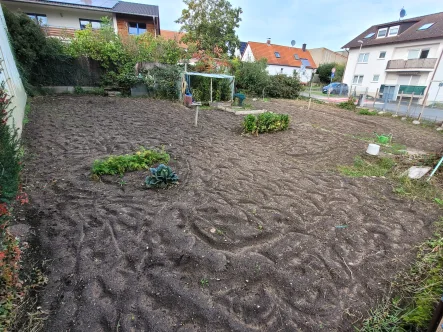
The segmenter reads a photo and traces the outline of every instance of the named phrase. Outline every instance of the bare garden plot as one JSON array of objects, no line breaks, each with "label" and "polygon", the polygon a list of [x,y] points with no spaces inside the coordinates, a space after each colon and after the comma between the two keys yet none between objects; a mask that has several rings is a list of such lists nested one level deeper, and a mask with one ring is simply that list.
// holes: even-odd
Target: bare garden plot
[{"label": "bare garden plot", "polygon": [[[394,194],[390,181],[380,178],[347,178],[336,173],[337,165],[351,163],[355,155],[364,151],[367,143],[353,136],[371,135],[374,131],[392,133],[397,140],[408,147],[431,151],[441,147],[442,135],[389,118],[370,119],[348,112],[317,105],[309,112],[302,102],[280,101],[254,105],[278,113],[289,113],[292,123],[287,131],[250,137],[241,136],[241,118],[223,111],[201,111],[198,128],[193,127],[194,111],[170,102],[135,99],[93,97],[49,97],[34,100],[26,135],[28,153],[32,158],[27,164],[25,179],[32,207],[28,212],[28,221],[39,236],[49,266],[47,271],[49,282],[42,296],[42,307],[50,312],[46,331],[352,331],[387,290],[396,271],[404,269],[414,257],[414,246],[430,235],[432,223],[439,215],[434,205],[404,199]],[[91,164],[98,158],[135,151],[140,147],[163,147],[171,156],[170,165],[180,177],[180,184],[166,190],[146,190],[142,184],[148,172],[133,172],[124,176],[125,184],[121,186],[119,177],[103,177],[99,183],[90,179]]]}]

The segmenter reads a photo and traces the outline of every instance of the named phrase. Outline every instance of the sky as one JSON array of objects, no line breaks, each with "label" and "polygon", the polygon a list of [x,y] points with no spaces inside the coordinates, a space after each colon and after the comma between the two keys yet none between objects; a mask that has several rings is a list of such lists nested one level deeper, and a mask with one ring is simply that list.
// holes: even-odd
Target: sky
[{"label": "sky", "polygon": [[[231,4],[235,7],[241,7],[243,11],[240,27],[237,32],[241,41],[265,42],[270,37],[273,44],[285,45],[290,46],[292,39],[296,41],[295,47],[301,48],[302,44],[306,43],[308,48],[324,47],[337,51],[348,42],[373,25],[398,20],[400,11],[404,7],[407,14],[405,19],[443,11],[443,1],[433,0],[371,0],[345,0],[341,1],[321,0],[308,1],[292,0],[230,0]],[[174,22],[181,14],[181,10],[186,7],[181,0],[127,0],[129,1],[155,5],[159,5],[161,29],[178,31],[181,27]]]}]

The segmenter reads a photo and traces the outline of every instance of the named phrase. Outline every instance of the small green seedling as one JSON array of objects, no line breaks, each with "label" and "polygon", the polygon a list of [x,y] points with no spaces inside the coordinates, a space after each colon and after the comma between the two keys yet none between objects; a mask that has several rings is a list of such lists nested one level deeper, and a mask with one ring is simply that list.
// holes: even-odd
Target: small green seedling
[{"label": "small green seedling", "polygon": [[439,205],[443,206],[443,200],[439,198],[434,198],[434,201]]},{"label": "small green seedling", "polygon": [[207,287],[209,286],[209,282],[208,279],[204,278],[203,277],[200,281],[201,288],[202,287]]},{"label": "small green seedling", "polygon": [[218,235],[224,235],[224,231],[220,229],[217,229],[216,232]]},{"label": "small green seedling", "polygon": [[263,231],[263,229],[264,229],[262,225],[258,224],[258,227],[257,225],[258,230]]}]

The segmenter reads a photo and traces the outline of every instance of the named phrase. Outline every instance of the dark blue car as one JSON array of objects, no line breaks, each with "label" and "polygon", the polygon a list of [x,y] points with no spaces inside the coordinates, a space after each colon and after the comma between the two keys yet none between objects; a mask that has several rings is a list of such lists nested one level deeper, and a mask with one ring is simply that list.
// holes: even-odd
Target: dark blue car
[{"label": "dark blue car", "polygon": [[334,94],[347,95],[348,93],[348,85],[344,83],[335,82],[323,87],[322,90],[323,93],[326,94],[329,92],[330,94]]}]

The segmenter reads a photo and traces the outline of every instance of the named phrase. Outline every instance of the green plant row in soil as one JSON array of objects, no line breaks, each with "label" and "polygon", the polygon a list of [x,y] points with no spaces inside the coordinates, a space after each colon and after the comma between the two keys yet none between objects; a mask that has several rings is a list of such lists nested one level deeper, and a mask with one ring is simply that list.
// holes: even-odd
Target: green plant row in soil
[{"label": "green plant row in soil", "polygon": [[171,157],[163,149],[159,150],[148,150],[142,147],[135,153],[123,155],[111,156],[103,160],[95,160],[92,167],[92,172],[94,176],[107,175],[114,175],[118,174],[122,175],[126,172],[147,169],[157,163],[168,163]]}]

